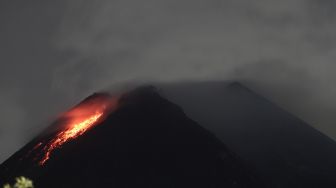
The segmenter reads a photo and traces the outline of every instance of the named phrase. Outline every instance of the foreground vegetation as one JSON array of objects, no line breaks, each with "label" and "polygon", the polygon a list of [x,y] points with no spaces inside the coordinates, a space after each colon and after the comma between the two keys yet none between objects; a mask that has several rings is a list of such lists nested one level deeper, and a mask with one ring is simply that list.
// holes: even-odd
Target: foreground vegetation
[{"label": "foreground vegetation", "polygon": [[16,181],[14,185],[6,184],[2,187],[5,188],[34,188],[33,183],[33,181],[25,177],[21,176],[22,177],[18,177],[17,176]]}]

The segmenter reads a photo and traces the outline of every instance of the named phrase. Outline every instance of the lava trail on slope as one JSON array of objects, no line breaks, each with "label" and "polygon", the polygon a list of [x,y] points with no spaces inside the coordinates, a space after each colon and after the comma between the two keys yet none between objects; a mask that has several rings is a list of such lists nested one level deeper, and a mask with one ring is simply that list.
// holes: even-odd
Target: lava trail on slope
[{"label": "lava trail on slope", "polygon": [[111,96],[107,94],[94,94],[86,99],[82,102],[62,115],[59,119],[62,123],[57,125],[59,126],[56,134],[46,141],[39,142],[34,148],[33,150],[35,150],[42,147],[42,153],[38,163],[42,166],[49,160],[52,153],[56,148],[61,148],[63,144],[70,141],[75,139],[94,127],[104,120],[108,114],[115,110],[117,106],[117,98]]}]

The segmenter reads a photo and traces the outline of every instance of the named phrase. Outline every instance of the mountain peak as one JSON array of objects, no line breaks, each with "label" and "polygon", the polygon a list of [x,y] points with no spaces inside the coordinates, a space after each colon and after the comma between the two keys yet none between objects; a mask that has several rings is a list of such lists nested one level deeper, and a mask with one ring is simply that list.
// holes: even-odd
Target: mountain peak
[{"label": "mountain peak", "polygon": [[[34,158],[40,155],[42,148],[34,148],[39,140],[34,140],[35,144],[30,143],[15,155],[0,166],[0,180],[9,181],[16,176],[23,175],[33,179],[37,187],[101,187],[105,186],[122,187],[194,187],[198,188],[209,187],[229,187],[233,188],[252,187],[263,187],[254,172],[250,169],[220,141],[212,134],[185,115],[181,108],[159,95],[153,86],[138,88],[121,96],[118,107],[103,120],[91,129],[77,137],[66,142],[61,147],[57,146],[49,155],[48,161],[42,166],[36,164]],[[108,95],[94,94],[75,107],[74,109],[90,103],[91,106],[92,101],[109,99]]]}]

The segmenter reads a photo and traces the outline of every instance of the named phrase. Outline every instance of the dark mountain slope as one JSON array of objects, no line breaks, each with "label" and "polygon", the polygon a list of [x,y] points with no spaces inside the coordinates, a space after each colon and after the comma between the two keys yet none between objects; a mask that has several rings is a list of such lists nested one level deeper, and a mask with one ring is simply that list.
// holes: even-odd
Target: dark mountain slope
[{"label": "dark mountain slope", "polygon": [[322,187],[325,188],[336,188],[336,143],[332,140],[315,129],[305,122],[297,118],[239,83],[219,82],[197,82],[195,83],[163,84],[159,86],[161,94],[166,98],[182,107],[188,117],[196,121],[212,132],[225,143],[227,147],[241,157],[245,162],[254,167],[262,178],[277,187],[286,188],[295,188],[299,187],[310,188]]},{"label": "dark mountain slope", "polygon": [[[118,109],[112,113],[101,123],[81,136],[65,144],[60,148],[54,151],[45,165],[39,166],[33,158],[40,155],[41,150],[32,148],[44,137],[39,137],[33,141],[0,166],[0,181],[11,181],[15,176],[23,175],[33,179],[37,187],[113,187],[117,188],[126,187],[134,188],[139,187],[170,187],[184,188],[188,187],[199,188],[246,188],[265,188],[252,171],[248,168],[217,139],[210,133],[201,127],[195,122],[187,117],[179,107],[158,95],[152,88],[141,88],[125,95],[120,99]],[[30,157],[24,157],[28,152]]]}]

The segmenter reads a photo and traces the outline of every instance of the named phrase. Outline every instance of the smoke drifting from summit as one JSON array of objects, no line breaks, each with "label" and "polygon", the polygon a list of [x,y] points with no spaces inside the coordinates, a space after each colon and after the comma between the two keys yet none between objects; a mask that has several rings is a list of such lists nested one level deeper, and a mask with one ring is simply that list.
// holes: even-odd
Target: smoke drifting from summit
[{"label": "smoke drifting from summit", "polygon": [[[15,102],[18,114],[23,114],[23,121],[14,122],[11,127],[25,126],[24,130],[38,127],[58,112],[74,104],[83,98],[98,90],[110,88],[117,84],[125,82],[165,82],[223,80],[238,80],[255,89],[260,93],[278,102],[283,106],[332,138],[336,139],[336,131],[334,114],[336,110],[335,64],[336,36],[336,15],[334,11],[336,4],[333,0],[198,0],[143,0],[97,1],[81,0],[46,2],[36,0],[31,3],[24,3],[12,1],[5,4],[6,11],[1,11],[1,38],[6,39],[5,44],[0,44],[5,53],[0,60],[10,67],[10,71],[1,70],[1,89],[17,88],[21,91],[9,89],[18,97]],[[3,134],[9,134],[10,128],[5,125],[7,116],[0,120]],[[9,104],[0,107],[1,112],[8,111]],[[5,95],[0,101],[7,101],[13,95]],[[0,137],[0,143],[8,142],[5,137]],[[15,75],[15,83],[7,83]],[[12,136],[17,139],[21,133],[17,132]]]},{"label": "smoke drifting from summit", "polygon": [[227,80],[225,79],[241,80],[251,87],[258,88],[269,97],[281,103],[305,119],[330,136],[336,138],[336,128],[333,124],[334,120],[333,115],[336,105],[336,88],[333,84],[336,80],[334,59],[336,32],[335,15],[332,7],[336,8],[334,1],[317,1],[290,0],[282,1],[270,0],[246,1],[242,0],[220,1],[216,0],[206,1],[177,0],[173,1],[145,1],[128,0],[124,1],[101,1],[97,2],[87,1],[73,2],[69,4],[61,26],[58,47],[65,51],[72,51],[75,55],[54,72],[54,89],[62,90],[66,96],[72,90],[72,95],[87,94],[101,88],[110,87],[115,83],[131,81]]}]

